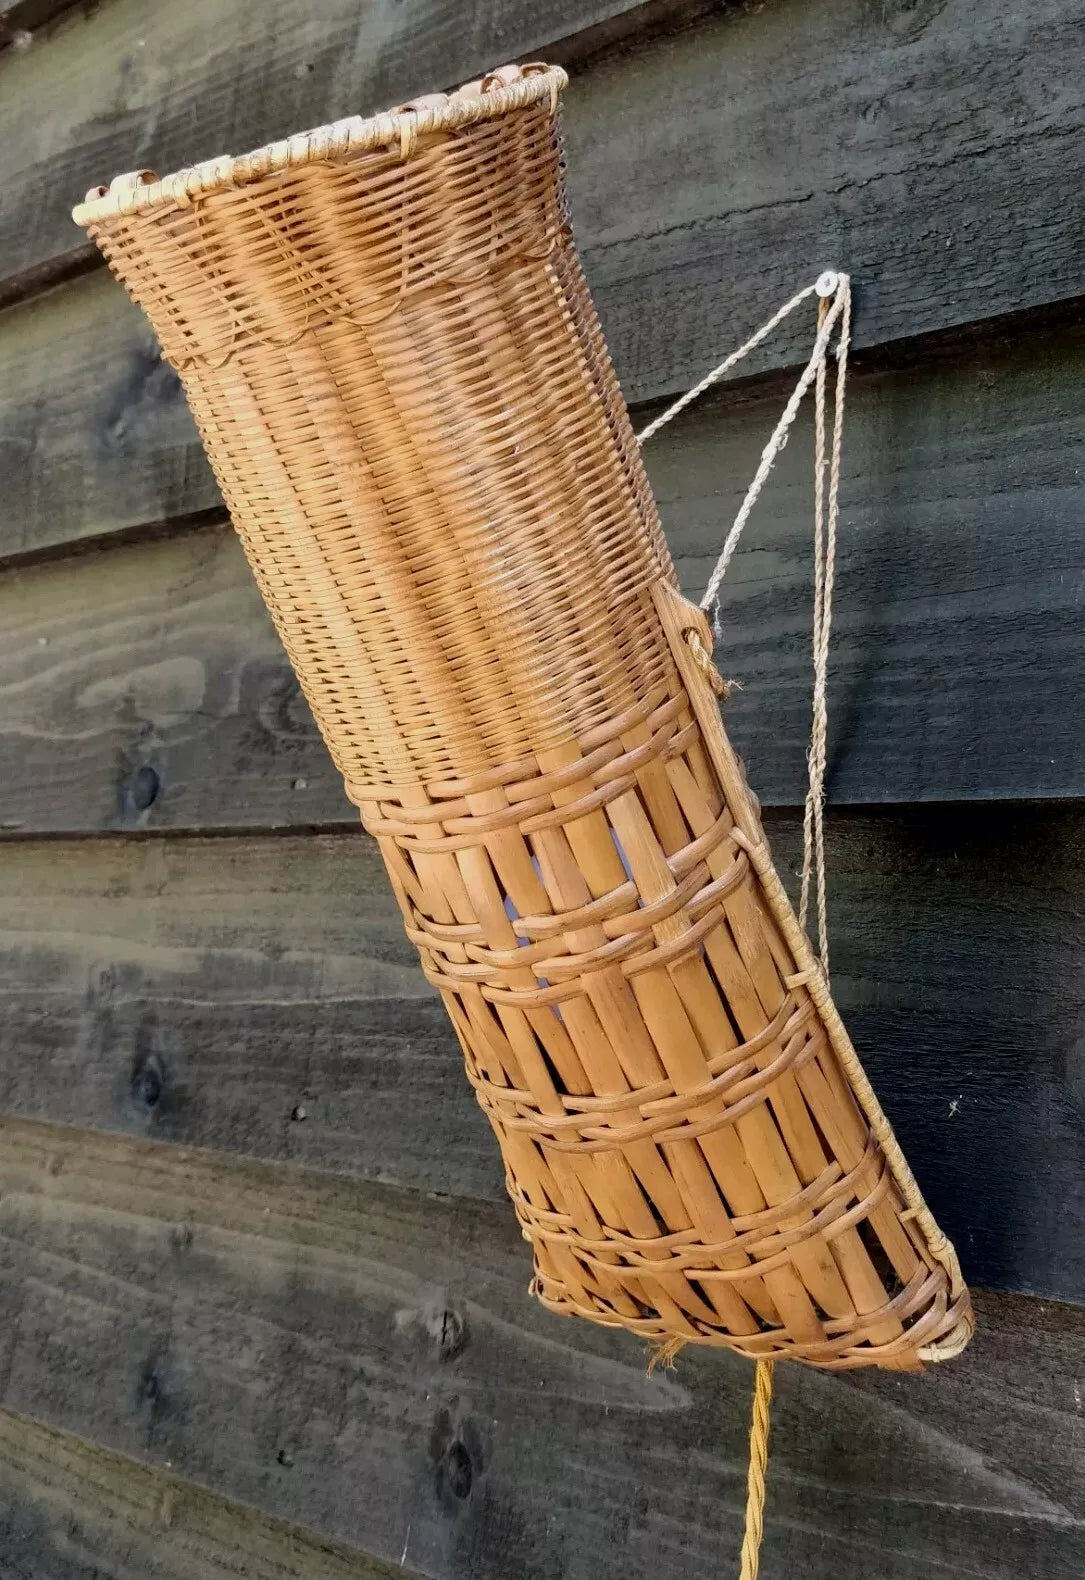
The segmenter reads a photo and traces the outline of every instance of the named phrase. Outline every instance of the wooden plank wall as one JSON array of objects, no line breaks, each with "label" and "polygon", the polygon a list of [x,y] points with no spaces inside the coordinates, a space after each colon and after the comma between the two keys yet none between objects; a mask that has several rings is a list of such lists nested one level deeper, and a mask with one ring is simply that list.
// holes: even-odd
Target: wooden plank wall
[{"label": "wooden plank wall", "polygon": [[[244,567],[172,372],[67,215],[86,187],[136,163],[162,169],[451,83],[507,58],[556,57],[574,73],[566,114],[573,218],[624,386],[642,414],[690,383],[785,296],[829,263],[855,275],[857,345],[845,457],[829,779],[834,985],[892,1119],[979,1292],[980,1335],[963,1360],[919,1379],[780,1375],[764,1579],[1076,1578],[1085,1566],[1085,745],[1080,511],[1085,284],[1076,198],[1085,165],[1081,0],[770,0],[761,6],[696,0],[270,0],[265,4],[18,1],[0,7],[0,1280],[0,1573],[32,1580],[256,1575],[262,1579],[683,1580],[730,1571],[740,1528],[749,1368],[721,1354],[682,1355],[677,1373],[649,1378],[631,1340],[552,1318],[527,1299],[528,1257],[503,1200],[501,1170],[442,1016],[403,939],[375,852],[356,826]],[[809,680],[810,434],[784,452],[728,578],[723,667],[743,683],[728,711],[789,882],[797,869]],[[803,337],[794,333],[652,444],[649,463],[685,586],[698,591],[790,382]]]}]

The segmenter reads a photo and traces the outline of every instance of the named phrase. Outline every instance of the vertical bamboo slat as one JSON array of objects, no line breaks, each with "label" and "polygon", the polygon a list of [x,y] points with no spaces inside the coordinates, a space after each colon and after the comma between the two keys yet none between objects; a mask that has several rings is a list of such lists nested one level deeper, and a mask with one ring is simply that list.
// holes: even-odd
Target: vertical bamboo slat
[{"label": "vertical bamboo slat", "polygon": [[379,844],[410,936],[457,1029],[469,1078],[503,1148],[510,1194],[535,1257],[534,1289],[545,1305],[662,1341],[674,1338],[839,1368],[872,1364],[909,1369],[956,1352],[971,1333],[971,1308],[954,1254],[918,1197],[772,869],[755,807],[688,638],[706,642],[701,616],[680,598],[649,486],[570,237],[556,112],[563,72],[516,67],[367,121],[354,119],[159,181],[144,172],[92,193],[76,213],[152,323],[184,387],[257,580],[350,796]]}]

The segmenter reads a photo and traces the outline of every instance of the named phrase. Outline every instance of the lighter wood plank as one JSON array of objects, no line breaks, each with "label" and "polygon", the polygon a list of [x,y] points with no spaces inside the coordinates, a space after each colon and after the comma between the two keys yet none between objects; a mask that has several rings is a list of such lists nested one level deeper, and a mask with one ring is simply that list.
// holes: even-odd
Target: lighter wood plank
[{"label": "lighter wood plank", "polygon": [[241,1574],[268,1580],[390,1580],[409,1571],[367,1557],[274,1518],[220,1498],[172,1475],[8,1411],[0,1411],[0,1564],[6,1576],[28,1580],[234,1580]]},{"label": "lighter wood plank", "polygon": [[0,866],[0,1109],[292,1161],[439,1191],[504,1200],[503,1177],[495,1144],[463,1076],[462,1057],[439,998],[422,977],[373,841],[357,834],[247,839],[105,840],[76,845],[14,843]]},{"label": "lighter wood plank", "polygon": [[[526,1296],[527,1254],[507,1209],[448,1202],[205,1154],[9,1121],[0,1128],[0,1392],[5,1406],[154,1464],[324,1535],[436,1576],[674,1577],[712,1573],[736,1547],[744,1489],[749,1366],[725,1356],[684,1354],[676,1374],[646,1378],[641,1348],[626,1338],[549,1316]],[[1071,1392],[1085,1340],[1081,1311],[989,1297],[981,1302],[981,1337],[968,1357],[922,1379],[846,1379],[781,1368],[765,1571],[849,1580],[915,1580],[941,1574],[1071,1576],[1085,1559],[1080,1417]]]},{"label": "lighter wood plank", "polygon": [[151,827],[310,824],[356,822],[271,626],[231,528],[221,527],[12,572],[0,579],[0,684],[12,773],[0,796],[0,822],[8,833],[71,826],[137,830]]}]

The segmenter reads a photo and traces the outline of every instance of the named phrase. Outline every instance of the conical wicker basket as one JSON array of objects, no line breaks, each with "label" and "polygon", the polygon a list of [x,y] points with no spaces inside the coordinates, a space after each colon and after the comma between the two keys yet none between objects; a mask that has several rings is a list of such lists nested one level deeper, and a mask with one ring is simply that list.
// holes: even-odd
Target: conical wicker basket
[{"label": "conical wicker basket", "polygon": [[548,1308],[667,1340],[726,1345],[756,1359],[791,1357],[823,1366],[912,1368],[959,1351],[971,1332],[970,1302],[952,1249],[927,1210],[879,1109],[771,864],[755,804],[718,719],[704,618],[679,595],[657,512],[568,229],[557,118],[562,71],[525,65],[368,120],[349,120],[161,180],[142,172],[91,193],[76,213],[152,323],[184,387],[254,573],[350,796],[380,847],[409,933],[460,1037],[469,1078],[503,1149],[511,1197],[535,1257],[534,1290]]}]

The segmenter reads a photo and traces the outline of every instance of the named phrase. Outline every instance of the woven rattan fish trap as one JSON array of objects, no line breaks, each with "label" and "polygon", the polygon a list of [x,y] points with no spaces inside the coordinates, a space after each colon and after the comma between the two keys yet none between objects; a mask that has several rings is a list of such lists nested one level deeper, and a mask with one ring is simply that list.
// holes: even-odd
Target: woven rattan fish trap
[{"label": "woven rattan fish trap", "polygon": [[457,1030],[471,1083],[500,1143],[515,1211],[535,1253],[534,1291],[549,1309],[628,1329],[650,1341],[727,1345],[755,1359],[789,1357],[824,1366],[914,1368],[958,1351],[971,1331],[970,1305],[953,1250],[927,1209],[872,1092],[772,864],[753,797],[720,722],[706,619],[680,595],[645,472],[570,236],[557,117],[562,71],[526,65],[367,120],[353,119],[159,181],[143,172],[91,193],[76,213],[152,323],[183,385],[260,588],[350,796],[380,847],[410,937]]}]

